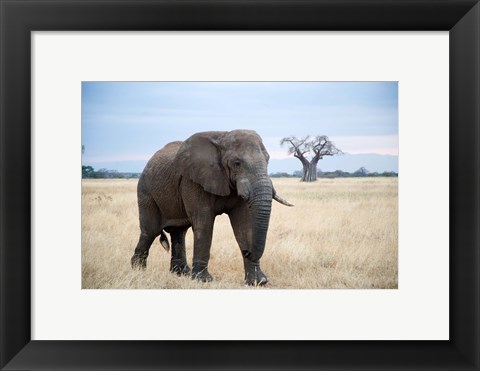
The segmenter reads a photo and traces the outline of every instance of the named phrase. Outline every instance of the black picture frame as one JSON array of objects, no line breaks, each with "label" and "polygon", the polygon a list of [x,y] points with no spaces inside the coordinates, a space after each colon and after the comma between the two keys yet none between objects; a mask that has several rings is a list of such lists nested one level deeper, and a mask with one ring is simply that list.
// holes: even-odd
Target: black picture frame
[{"label": "black picture frame", "polygon": [[[119,369],[123,370],[184,369],[270,369],[274,370],[349,369],[397,369],[480,370],[479,273],[479,170],[480,138],[479,134],[480,76],[480,6],[477,0],[317,0],[223,0],[177,0],[116,0],[84,1],[74,0],[0,0],[1,53],[0,70],[1,121],[0,132],[0,264],[0,366],[2,370],[68,370]],[[104,31],[133,30],[411,30],[419,31],[444,30],[449,32],[450,48],[450,273],[450,341],[207,341],[31,341],[31,189],[31,32],[39,30],[83,30]],[[130,320],[125,326],[146,325]]]}]

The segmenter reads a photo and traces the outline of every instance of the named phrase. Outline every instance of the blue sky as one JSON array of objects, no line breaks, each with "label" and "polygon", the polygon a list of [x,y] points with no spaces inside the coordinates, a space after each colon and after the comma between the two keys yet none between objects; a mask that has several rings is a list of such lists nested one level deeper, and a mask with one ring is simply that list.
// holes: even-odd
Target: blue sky
[{"label": "blue sky", "polygon": [[272,159],[288,158],[287,150],[278,144],[283,136],[327,135],[344,152],[353,154],[368,153],[398,155],[398,82],[82,82],[82,143],[85,147],[82,163],[96,168],[117,166],[120,171],[140,171],[155,151],[174,140],[184,140],[195,132],[214,130],[253,129],[259,133]]}]

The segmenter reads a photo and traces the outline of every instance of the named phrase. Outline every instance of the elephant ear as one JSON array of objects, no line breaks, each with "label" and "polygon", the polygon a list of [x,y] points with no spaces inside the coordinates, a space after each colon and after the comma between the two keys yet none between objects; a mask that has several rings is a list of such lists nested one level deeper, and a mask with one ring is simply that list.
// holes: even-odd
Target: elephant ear
[{"label": "elephant ear", "polygon": [[261,141],[261,144],[260,144],[262,152],[268,164],[270,157],[270,156],[267,151],[265,147]]},{"label": "elephant ear", "polygon": [[184,142],[177,152],[176,159],[180,174],[185,177],[202,186],[204,190],[210,193],[221,196],[226,196],[230,194],[230,188],[228,179],[224,169],[221,163],[221,154],[217,139],[212,133],[199,133],[192,136]]}]

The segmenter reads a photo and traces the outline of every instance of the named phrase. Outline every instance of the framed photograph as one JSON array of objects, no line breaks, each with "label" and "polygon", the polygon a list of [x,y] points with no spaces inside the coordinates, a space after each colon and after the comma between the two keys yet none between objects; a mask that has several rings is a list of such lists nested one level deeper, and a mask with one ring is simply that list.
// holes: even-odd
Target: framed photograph
[{"label": "framed photograph", "polygon": [[[398,81],[350,82],[246,82],[240,81],[176,82],[82,81],[82,289],[126,289],[145,288],[168,289],[237,289],[263,286],[272,289],[398,289]],[[208,239],[196,235],[208,226]],[[195,214],[201,207],[205,212],[198,219]],[[448,92],[446,88],[442,99],[447,100]],[[162,248],[157,250],[157,237]]]},{"label": "framed photograph", "polygon": [[1,72],[1,369],[33,369],[438,369],[479,370],[478,194],[480,5],[476,1],[308,2],[201,1],[193,3],[158,1],[52,1],[2,1]]}]

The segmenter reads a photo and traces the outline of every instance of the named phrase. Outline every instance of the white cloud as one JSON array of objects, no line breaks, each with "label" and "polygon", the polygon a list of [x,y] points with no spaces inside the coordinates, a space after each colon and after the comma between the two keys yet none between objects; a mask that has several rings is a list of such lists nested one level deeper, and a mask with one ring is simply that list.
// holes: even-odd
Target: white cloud
[{"label": "white cloud", "polygon": [[344,152],[353,154],[370,153],[394,155],[398,155],[398,135],[386,135],[384,136],[335,136],[330,138],[335,144],[339,148]]},{"label": "white cloud", "polygon": [[282,151],[276,150],[268,150],[268,152],[270,156],[271,159],[285,159],[293,157],[291,156],[293,155],[288,155],[286,150]]},{"label": "white cloud", "polygon": [[84,164],[85,163],[93,164],[98,163],[110,162],[133,161],[148,161],[152,156],[152,154],[147,155],[143,154],[121,154],[123,155],[101,156],[83,156],[82,160]]}]

